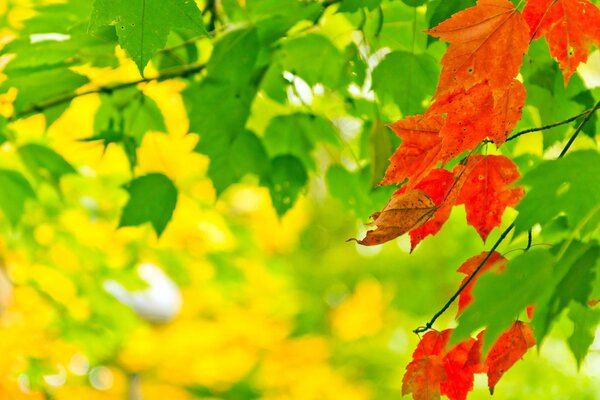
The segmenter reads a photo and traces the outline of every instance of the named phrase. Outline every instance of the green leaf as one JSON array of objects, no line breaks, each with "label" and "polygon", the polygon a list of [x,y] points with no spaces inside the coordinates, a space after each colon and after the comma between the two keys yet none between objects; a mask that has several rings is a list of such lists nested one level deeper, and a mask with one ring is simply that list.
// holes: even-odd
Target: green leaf
[{"label": "green leaf", "polygon": [[35,68],[31,69],[27,68],[15,70],[8,74],[8,79],[3,82],[0,86],[0,92],[6,91],[11,87],[15,87],[18,91],[17,97],[14,103],[14,110],[16,114],[28,114],[43,111],[52,117],[48,119],[47,124],[49,125],[69,106],[69,101],[60,102],[54,103],[55,100],[65,96],[69,96],[78,88],[88,82],[87,78],[73,72],[65,65],[56,65],[51,67]]},{"label": "green leaf", "polygon": [[[595,270],[600,248],[597,244],[587,245],[573,240],[569,245],[560,259],[556,261],[552,267],[552,277],[548,284],[549,289],[544,297],[539,298],[536,303],[536,307],[532,322],[537,343],[541,344],[555,319],[559,317],[562,311],[573,301],[586,305],[591,292],[595,274]],[[563,246],[559,245],[553,250],[557,251]]]},{"label": "green leaf", "polygon": [[263,184],[269,188],[274,208],[279,216],[285,214],[295,203],[300,192],[304,187],[308,181],[308,176],[302,162],[297,158],[291,155],[282,155],[271,159],[270,172],[263,180]]},{"label": "green leaf", "polygon": [[31,143],[22,146],[18,148],[18,153],[28,170],[36,177],[46,179],[57,185],[61,177],[67,174],[73,174],[77,171],[59,154],[47,146]]},{"label": "green leaf", "polygon": [[267,151],[271,157],[282,154],[290,154],[295,156],[302,161],[307,169],[313,170],[317,167],[314,158],[313,160],[312,152],[317,142],[324,142],[332,144],[337,144],[337,137],[335,129],[330,122],[318,116],[311,114],[297,113],[295,114],[277,116],[271,119],[265,131],[264,138],[264,144]]},{"label": "green leaf", "polygon": [[228,165],[230,147],[238,135],[243,132],[250,112],[250,107],[257,91],[253,66],[254,67],[259,52],[259,44],[256,30],[251,27],[243,27],[225,34],[216,44],[207,67],[207,76],[199,82],[189,85],[183,93],[183,97],[190,121],[190,131],[198,134],[200,138],[195,150],[200,153],[208,155],[210,160],[208,175],[212,179],[218,194],[231,184],[236,182],[236,175],[222,169],[222,165]]},{"label": "green leaf", "polygon": [[436,78],[439,74],[439,66],[434,58],[426,54],[417,55],[402,51],[396,51],[386,55],[373,71],[373,89],[381,102],[394,102],[401,110],[404,115],[412,115],[420,113],[424,110],[423,101],[435,91],[437,81]]},{"label": "green leaf", "polygon": [[600,309],[591,308],[586,305],[582,305],[576,302],[572,302],[569,306],[569,311],[568,316],[574,325],[572,334],[567,341],[570,348],[577,361],[578,367],[581,367],[581,364],[595,338],[595,332],[597,327],[600,323]]},{"label": "green leaf", "polygon": [[26,200],[29,199],[35,198],[35,194],[29,182],[18,172],[10,170],[0,169],[0,187],[2,191],[2,196],[0,196],[0,207],[10,223],[13,227],[17,225],[20,220],[24,210]]},{"label": "green leaf", "polygon": [[120,45],[134,61],[142,75],[145,67],[157,50],[164,48],[169,33],[176,29],[188,30],[196,34],[206,33],[200,12],[194,0],[171,0],[167,6],[161,0],[95,0],[89,28],[90,32],[97,34],[105,25],[114,25]]},{"label": "green leaf", "polygon": [[386,127],[381,120],[377,119],[368,126],[369,130],[369,146],[371,174],[370,187],[375,188],[382,180],[389,165],[389,160],[394,151],[392,139],[393,136],[391,130]]},{"label": "green leaf", "polygon": [[414,7],[418,7],[424,4],[428,0],[402,0],[403,3],[409,6]]},{"label": "green leaf", "polygon": [[229,152],[229,167],[234,172],[238,179],[249,173],[259,176],[263,176],[269,170],[269,158],[261,140],[251,131],[244,130],[234,139]]},{"label": "green leaf", "polygon": [[129,194],[129,199],[123,210],[121,218],[118,227],[135,226],[150,222],[156,232],[157,236],[161,235],[171,218],[177,202],[178,193],[176,188],[169,178],[162,174],[158,173],[152,173],[134,179],[129,183],[126,189]]},{"label": "green leaf", "polygon": [[474,300],[458,318],[458,325],[452,336],[452,342],[456,343],[468,337],[476,330],[483,327],[487,327],[485,336],[484,349],[486,353],[499,336],[507,329],[527,306],[534,303],[548,288],[548,282],[552,280],[553,267],[553,256],[546,250],[534,249],[520,255],[508,263],[506,270],[502,273],[487,272],[481,275],[475,285],[473,291]]},{"label": "green leaf", "polygon": [[375,210],[381,209],[389,199],[391,192],[396,189],[393,187],[379,187],[372,190],[369,184],[371,179],[370,166],[366,166],[359,170],[353,172],[349,171],[339,164],[334,164],[328,170],[326,174],[326,183],[331,195],[339,201],[346,208],[353,211],[357,217],[363,220],[367,220],[369,215]]},{"label": "green leaf", "polygon": [[367,8],[368,10],[372,10],[378,7],[383,0],[342,0],[341,4],[338,10],[340,12],[354,12],[359,10],[363,8]]},{"label": "green leaf", "polygon": [[[331,88],[336,89],[342,87],[348,75],[344,73],[347,66],[346,61],[339,50],[324,36],[315,34],[308,34],[290,40],[284,44],[275,57],[275,63],[279,66],[281,71],[286,71],[298,76],[311,86],[320,83]],[[315,60],[311,63],[307,60]]]},{"label": "green leaf", "polygon": [[582,232],[596,228],[600,219],[599,205],[600,201],[600,154],[595,151],[577,151],[569,154],[563,158],[544,162],[526,174],[519,183],[527,186],[526,195],[516,208],[519,214],[515,222],[516,234],[526,231],[538,223],[543,225],[562,212],[566,213],[571,228],[576,228],[582,222]]}]

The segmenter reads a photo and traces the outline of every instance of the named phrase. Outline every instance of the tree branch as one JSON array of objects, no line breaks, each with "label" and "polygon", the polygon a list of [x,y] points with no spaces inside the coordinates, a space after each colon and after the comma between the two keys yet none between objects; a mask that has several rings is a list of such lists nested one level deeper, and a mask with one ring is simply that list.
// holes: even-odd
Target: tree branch
[{"label": "tree branch", "polygon": [[142,83],[154,81],[161,81],[181,77],[186,77],[197,73],[201,71],[205,68],[205,64],[190,64],[182,67],[178,67],[171,70],[167,70],[161,74],[154,77],[144,78],[138,80],[103,86],[81,92],[71,92],[47,101],[32,106],[26,109],[12,115],[7,121],[11,122],[32,114],[39,113],[55,106],[70,102],[76,98],[91,94],[100,93],[111,93],[115,91],[127,88]]},{"label": "tree branch", "polygon": [[514,134],[507,138],[507,142],[515,139],[525,134],[533,132],[540,131],[548,129],[569,123],[578,119],[583,116],[593,113],[594,109],[593,108],[584,111],[581,113],[564,120],[547,125],[542,126],[528,129],[520,131]]},{"label": "tree branch", "polygon": [[417,334],[425,332],[430,329],[438,318],[448,309],[474,278],[496,249],[505,239],[515,226],[514,221],[500,236],[486,255],[473,272],[468,278],[459,288],[439,311],[423,326],[416,328],[413,332]]}]

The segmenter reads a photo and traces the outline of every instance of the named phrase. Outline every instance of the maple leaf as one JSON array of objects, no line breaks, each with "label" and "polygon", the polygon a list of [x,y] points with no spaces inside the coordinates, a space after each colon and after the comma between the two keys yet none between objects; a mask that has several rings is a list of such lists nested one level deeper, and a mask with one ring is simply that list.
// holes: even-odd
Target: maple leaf
[{"label": "maple leaf", "polygon": [[587,0],[529,0],[523,11],[523,17],[530,27],[535,39],[544,36],[548,44],[551,55],[557,59],[563,72],[564,82],[566,87],[570,77],[576,70],[579,64],[586,63],[592,44],[600,46],[600,10]]},{"label": "maple leaf", "polygon": [[369,246],[381,244],[391,240],[411,230],[419,227],[429,220],[438,208],[428,194],[421,190],[415,189],[405,193],[399,192],[394,193],[388,203],[381,212],[374,213],[372,216],[373,221],[370,225],[376,225],[377,229],[368,231],[365,238],[361,240],[351,239],[356,241],[360,244]]},{"label": "maple leaf", "polygon": [[444,381],[448,379],[440,357],[438,356],[429,356],[413,361],[408,364],[403,380],[402,391],[402,395],[413,394],[413,399],[418,400],[435,400],[440,398],[440,382]]},{"label": "maple leaf", "polygon": [[453,204],[453,200],[448,197],[448,193],[455,183],[454,175],[450,171],[439,168],[433,170],[420,182],[414,187],[423,191],[428,194],[435,204],[439,207],[432,218],[431,218],[421,226],[408,232],[411,238],[411,252],[426,236],[437,234],[450,216]]},{"label": "maple leaf", "polygon": [[523,83],[513,79],[506,87],[492,89],[486,82],[480,83],[467,90],[462,89],[455,92],[439,96],[427,113],[446,114],[446,122],[438,134],[442,139],[442,148],[440,154],[440,160],[445,163],[464,151],[471,150],[488,136],[498,147],[505,142],[509,134],[521,117],[526,95]]},{"label": "maple leaf", "polygon": [[450,44],[441,61],[442,69],[436,94],[442,94],[464,88],[468,89],[480,82],[488,81],[492,88],[501,88],[507,86],[519,72],[523,56],[527,50],[529,43],[529,27],[514,5],[506,0],[479,0],[475,6],[455,14],[451,18],[426,32]]},{"label": "maple leaf", "polygon": [[389,125],[392,130],[401,138],[402,142],[390,159],[390,164],[383,179],[380,184],[402,183],[405,179],[409,180],[407,188],[409,189],[421,180],[438,163],[438,155],[441,148],[441,139],[438,134],[444,123],[444,118],[439,115],[423,114],[425,115],[410,116]]},{"label": "maple leaf", "polygon": [[[471,290],[478,277],[485,271],[493,268],[497,272],[502,272],[506,267],[507,260],[499,252],[494,251],[479,271],[478,275],[476,275],[462,291],[459,296],[457,316],[473,301]],[[485,251],[477,255],[472,257],[465,261],[456,271],[467,275],[461,282],[460,287],[462,287],[468,279],[470,275],[474,273],[476,269],[489,252]]]},{"label": "maple leaf", "polygon": [[467,221],[469,225],[473,226],[484,241],[494,227],[500,226],[502,216],[506,207],[515,206],[524,195],[524,191],[522,187],[513,188],[507,187],[520,177],[516,165],[508,158],[504,156],[488,155],[474,155],[467,158],[466,164],[460,164],[455,167],[454,173],[462,182],[456,203],[457,205],[464,204],[467,216]]},{"label": "maple leaf", "polygon": [[448,379],[440,383],[441,394],[447,395],[449,399],[456,400],[465,400],[469,392],[473,389],[474,375],[475,369],[465,366],[468,360],[472,349],[476,342],[474,338],[470,338],[465,341],[458,344],[449,351],[443,359],[443,365],[447,375]]},{"label": "maple leaf", "polygon": [[526,353],[529,348],[535,345],[535,341],[533,331],[528,323],[516,320],[510,328],[499,337],[490,350],[485,362],[488,370],[488,386],[491,394],[493,394],[495,386],[504,373],[517,361]]}]

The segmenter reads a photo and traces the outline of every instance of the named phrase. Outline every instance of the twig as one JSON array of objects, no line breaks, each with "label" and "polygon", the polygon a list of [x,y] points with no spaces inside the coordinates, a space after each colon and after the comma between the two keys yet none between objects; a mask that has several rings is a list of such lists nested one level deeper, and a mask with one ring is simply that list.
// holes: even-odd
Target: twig
[{"label": "twig", "polygon": [[430,329],[438,318],[448,309],[474,278],[491,256],[496,249],[504,240],[515,226],[514,222],[508,227],[507,227],[474,271],[445,304],[432,318],[432,319],[423,326],[416,328],[413,332],[417,334],[425,332]]},{"label": "twig", "polygon": [[573,134],[570,138],[566,145],[563,149],[558,157],[558,158],[562,158],[566,153],[569,149],[574,141],[585,125],[591,118],[593,116],[594,112],[600,108],[600,101],[598,101],[594,107],[584,119],[577,128]]},{"label": "twig", "polygon": [[[578,119],[583,116],[593,113],[594,109],[588,109],[581,113],[564,120],[547,125],[542,126],[528,129],[518,132],[514,134],[507,138],[507,142],[515,139],[518,137],[528,133],[545,130],[548,129],[569,123]],[[492,141],[487,140],[488,143]]]}]

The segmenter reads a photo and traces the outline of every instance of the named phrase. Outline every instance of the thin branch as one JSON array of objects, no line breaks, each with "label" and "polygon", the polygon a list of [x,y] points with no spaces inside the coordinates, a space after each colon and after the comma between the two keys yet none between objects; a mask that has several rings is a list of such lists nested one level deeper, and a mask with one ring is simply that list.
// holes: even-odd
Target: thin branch
[{"label": "thin branch", "polygon": [[436,320],[447,310],[464,290],[468,286],[497,248],[505,239],[515,226],[514,221],[510,226],[505,229],[481,262],[479,264],[475,270],[446,303],[432,318],[432,319],[423,326],[416,328],[413,332],[417,334],[425,332],[430,329],[431,329]]},{"label": "thin branch", "polygon": [[584,119],[577,128],[563,149],[558,157],[558,158],[562,158],[566,153],[569,149],[574,141],[585,125],[591,118],[593,116],[594,112],[598,110],[600,107],[600,101],[598,101],[594,107]]},{"label": "thin branch", "polygon": [[71,92],[39,104],[35,104],[28,108],[12,115],[7,121],[11,122],[32,114],[39,113],[50,108],[69,102],[76,98],[91,94],[100,93],[110,93],[143,83],[154,81],[161,81],[181,77],[186,77],[197,73],[201,71],[205,68],[205,64],[191,64],[182,67],[178,67],[171,70],[167,70],[161,74],[154,77],[144,78],[138,80],[110,85],[102,86],[84,91],[80,92]]},{"label": "thin branch", "polygon": [[[515,139],[523,135],[528,133],[540,131],[548,129],[569,123],[578,119],[595,111],[595,109],[588,109],[579,114],[576,115],[564,120],[547,125],[542,126],[528,129],[518,132],[514,134],[507,138],[507,142]],[[488,140],[487,142],[492,142]]]}]

